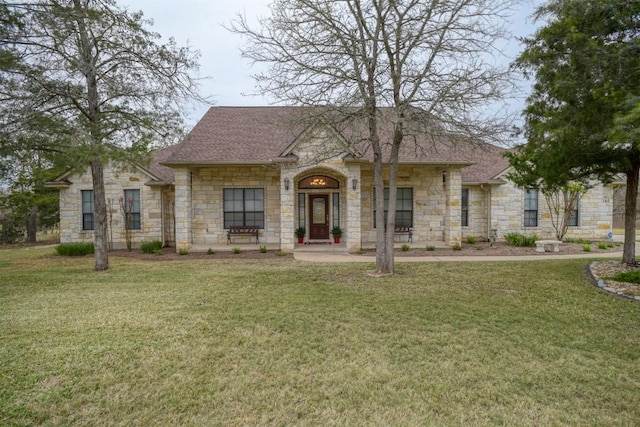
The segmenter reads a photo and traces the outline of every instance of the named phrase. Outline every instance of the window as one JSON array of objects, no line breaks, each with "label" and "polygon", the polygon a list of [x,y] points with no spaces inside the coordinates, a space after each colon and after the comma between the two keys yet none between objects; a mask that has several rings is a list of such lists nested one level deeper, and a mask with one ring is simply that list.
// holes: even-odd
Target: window
[{"label": "window", "polygon": [[133,190],[125,190],[124,195],[125,215],[129,230],[137,230],[141,229],[140,201],[140,189],[135,189]]},{"label": "window", "polygon": [[[396,211],[395,226],[405,226],[412,227],[413,213],[413,188],[398,188],[397,191]],[[385,209],[384,213],[385,223],[387,217],[389,201],[389,188],[384,188],[384,205]],[[375,216],[376,218],[376,207],[375,190],[373,199],[374,203],[374,227],[376,227]]]},{"label": "window", "polygon": [[298,193],[298,214],[299,212],[298,221],[298,227],[304,228],[305,226],[305,215],[306,209],[305,211],[306,194],[304,193]]},{"label": "window", "polygon": [[568,225],[571,226],[577,226],[579,225],[578,220],[579,222],[579,211],[578,202],[576,202],[576,203],[570,217]]},{"label": "window", "polygon": [[340,225],[340,194],[338,193],[332,193],[332,198],[333,220],[333,226],[335,227],[339,227]]},{"label": "window", "polygon": [[461,225],[465,227],[469,225],[469,188],[462,188],[461,211]]},{"label": "window", "polygon": [[223,190],[224,208],[224,228],[228,228],[234,226],[264,228],[264,189],[251,189],[233,188]]},{"label": "window", "polygon": [[82,230],[94,230],[94,205],[93,190],[81,190],[82,210]]},{"label": "window", "polygon": [[538,226],[538,194],[537,190],[526,190],[524,196],[524,227],[534,227]]}]

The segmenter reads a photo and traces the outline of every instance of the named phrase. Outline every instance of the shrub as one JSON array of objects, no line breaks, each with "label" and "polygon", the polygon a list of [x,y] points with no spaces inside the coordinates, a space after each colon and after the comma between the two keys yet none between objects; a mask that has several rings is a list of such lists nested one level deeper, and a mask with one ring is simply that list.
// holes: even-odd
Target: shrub
[{"label": "shrub", "polygon": [[404,244],[401,246],[401,250],[404,252],[406,252],[410,250],[410,246],[408,244]]},{"label": "shrub", "polygon": [[163,255],[164,253],[162,249],[155,249],[152,253],[155,255]]},{"label": "shrub", "polygon": [[606,250],[608,247],[609,246],[605,243],[601,242],[600,241],[597,245],[598,248],[602,250]]},{"label": "shrub", "polygon": [[538,240],[537,235],[526,236],[522,234],[518,233],[509,233],[504,236],[507,243],[512,246],[524,247],[529,246],[535,246],[535,241]]},{"label": "shrub", "polygon": [[472,236],[467,236],[467,238],[465,240],[466,243],[471,244],[475,244],[477,241],[476,237]]},{"label": "shrub", "polygon": [[286,255],[286,252],[282,251],[283,250],[279,250],[274,253],[278,256],[282,256]]},{"label": "shrub", "polygon": [[607,243],[607,248],[613,248],[614,246],[615,245],[611,243]]},{"label": "shrub", "polygon": [[179,255],[183,255],[183,256],[188,254],[188,252],[187,248],[179,248],[178,251]]},{"label": "shrub", "polygon": [[433,245],[429,245],[426,247],[427,251],[435,251],[436,247]]},{"label": "shrub", "polygon": [[262,253],[266,253],[267,251],[267,250],[266,246],[260,246],[259,250],[261,254]]},{"label": "shrub", "polygon": [[215,253],[213,249],[211,248],[210,247],[207,251],[207,254],[210,255],[214,255]]},{"label": "shrub", "polygon": [[238,247],[234,247],[232,250],[233,254],[239,254],[241,253],[241,249]]},{"label": "shrub", "polygon": [[623,272],[619,273],[612,277],[605,278],[605,279],[617,281],[621,282],[632,283],[640,284],[640,270],[630,270],[632,271]]},{"label": "shrub", "polygon": [[460,244],[458,243],[457,243],[451,248],[455,251],[460,251],[462,248]]},{"label": "shrub", "polygon": [[83,256],[95,253],[94,252],[94,243],[65,243],[58,245],[55,249],[58,254],[64,256]]},{"label": "shrub", "polygon": [[155,251],[163,249],[162,248],[162,242],[158,240],[153,240],[155,241],[145,242],[141,243],[140,247],[140,251],[143,253],[150,254],[155,253]]},{"label": "shrub", "polygon": [[592,243],[590,240],[581,238],[565,238],[564,242],[569,243],[587,244],[591,244]]},{"label": "shrub", "polygon": [[590,244],[584,244],[582,249],[583,249],[584,252],[589,252],[591,251],[591,247]]}]

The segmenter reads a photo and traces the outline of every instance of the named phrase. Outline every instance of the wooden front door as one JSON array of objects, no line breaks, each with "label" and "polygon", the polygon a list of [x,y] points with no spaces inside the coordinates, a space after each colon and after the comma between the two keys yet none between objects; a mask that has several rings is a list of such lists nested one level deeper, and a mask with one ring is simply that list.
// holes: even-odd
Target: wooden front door
[{"label": "wooden front door", "polygon": [[310,195],[310,210],[309,214],[310,222],[310,239],[329,239],[329,212],[328,195],[314,195]]}]

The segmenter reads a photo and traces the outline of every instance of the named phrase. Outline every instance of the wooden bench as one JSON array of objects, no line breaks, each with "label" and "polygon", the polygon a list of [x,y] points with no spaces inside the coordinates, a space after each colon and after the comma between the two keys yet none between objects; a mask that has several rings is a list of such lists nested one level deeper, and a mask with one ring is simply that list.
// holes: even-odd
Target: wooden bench
[{"label": "wooden bench", "polygon": [[549,251],[557,252],[561,251],[560,250],[559,246],[561,242],[556,240],[538,240],[534,243],[536,243],[536,252],[540,252],[544,253],[545,252],[549,249]]},{"label": "wooden bench", "polygon": [[228,228],[227,235],[227,244],[230,244],[232,236],[255,236],[257,245],[259,242],[259,233],[260,229],[256,227],[233,226]]},{"label": "wooden bench", "polygon": [[412,228],[408,226],[395,226],[394,229],[394,233],[395,235],[400,234],[407,234],[408,236],[408,242],[412,242]]}]

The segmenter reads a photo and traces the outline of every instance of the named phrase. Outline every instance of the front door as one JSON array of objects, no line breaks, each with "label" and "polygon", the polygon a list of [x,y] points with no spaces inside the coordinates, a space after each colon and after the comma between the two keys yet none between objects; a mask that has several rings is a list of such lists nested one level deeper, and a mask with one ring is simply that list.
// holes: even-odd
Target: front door
[{"label": "front door", "polygon": [[310,224],[311,222],[310,231],[310,239],[329,239],[329,216],[328,195],[310,195]]}]

